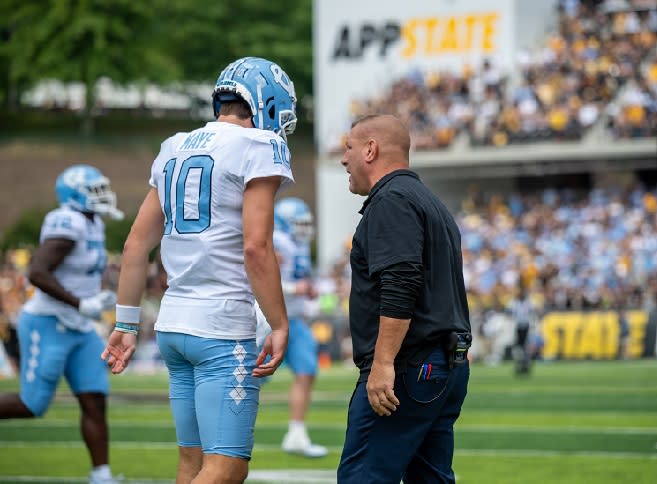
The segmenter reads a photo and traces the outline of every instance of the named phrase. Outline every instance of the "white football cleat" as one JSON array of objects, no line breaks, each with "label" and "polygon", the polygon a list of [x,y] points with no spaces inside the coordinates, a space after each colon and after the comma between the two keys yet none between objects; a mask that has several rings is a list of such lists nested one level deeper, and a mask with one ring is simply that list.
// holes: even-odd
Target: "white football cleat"
[{"label": "white football cleat", "polygon": [[119,484],[123,483],[123,475],[117,476],[94,476],[93,473],[90,477],[89,484]]},{"label": "white football cleat", "polygon": [[313,444],[308,436],[305,432],[296,431],[288,432],[283,439],[282,448],[285,452],[299,455],[310,458],[320,458],[326,456],[328,453],[328,449],[322,445]]}]

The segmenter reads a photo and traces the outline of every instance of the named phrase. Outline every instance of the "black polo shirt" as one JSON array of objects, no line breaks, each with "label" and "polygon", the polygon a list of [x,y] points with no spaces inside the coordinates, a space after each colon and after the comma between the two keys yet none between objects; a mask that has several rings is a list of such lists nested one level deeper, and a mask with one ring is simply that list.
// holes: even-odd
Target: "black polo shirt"
[{"label": "black polo shirt", "polygon": [[354,234],[350,259],[352,271],[352,282],[349,311],[350,327],[354,353],[354,361],[363,373],[370,370],[379,329],[381,285],[380,280],[381,271],[393,265],[404,262],[422,264],[423,285],[416,300],[410,326],[396,359],[396,367],[409,362],[417,364],[413,357],[438,344],[441,335],[452,330],[470,332],[469,314],[463,277],[460,232],[458,226],[445,206],[420,180],[417,174],[409,170],[397,170],[385,176],[374,185],[360,212],[363,216]]}]

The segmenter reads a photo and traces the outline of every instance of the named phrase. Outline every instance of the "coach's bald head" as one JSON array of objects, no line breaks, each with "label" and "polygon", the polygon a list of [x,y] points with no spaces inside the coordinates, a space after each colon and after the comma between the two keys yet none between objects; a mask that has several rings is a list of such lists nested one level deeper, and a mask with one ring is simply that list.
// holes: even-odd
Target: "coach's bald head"
[{"label": "coach's bald head", "polygon": [[345,141],[345,152],[340,162],[345,168],[349,174],[349,190],[359,195],[367,195],[376,182],[392,171],[408,168],[411,145],[411,138],[404,124],[397,118],[389,114],[375,114],[361,118],[352,124]]},{"label": "coach's bald head", "polygon": [[373,139],[377,143],[379,151],[378,156],[385,163],[400,163],[403,159],[408,167],[411,141],[409,131],[397,117],[387,114],[369,115],[355,121],[352,125],[352,133],[355,129],[366,138]]},{"label": "coach's bald head", "polygon": [[380,178],[393,171],[409,168],[409,156],[411,143],[409,131],[396,116],[384,114],[376,114],[363,117],[354,122],[347,137],[345,145],[346,150],[341,162],[350,175],[350,189],[353,193],[367,195],[372,187]]}]

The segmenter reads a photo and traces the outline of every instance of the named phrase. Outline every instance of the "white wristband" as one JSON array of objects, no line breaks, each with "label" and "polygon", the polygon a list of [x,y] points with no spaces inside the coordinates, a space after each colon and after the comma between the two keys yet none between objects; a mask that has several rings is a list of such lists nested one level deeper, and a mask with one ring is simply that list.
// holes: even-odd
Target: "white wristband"
[{"label": "white wristband", "polygon": [[121,323],[134,324],[138,325],[140,322],[140,315],[141,307],[127,306],[117,304],[116,306],[115,317],[116,321]]}]

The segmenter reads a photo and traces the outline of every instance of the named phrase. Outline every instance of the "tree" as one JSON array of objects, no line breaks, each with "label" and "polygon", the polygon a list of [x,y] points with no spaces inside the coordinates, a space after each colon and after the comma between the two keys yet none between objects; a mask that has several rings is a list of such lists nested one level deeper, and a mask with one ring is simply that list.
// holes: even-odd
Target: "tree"
[{"label": "tree", "polygon": [[48,211],[52,209],[52,208],[36,208],[25,212],[10,226],[5,230],[0,243],[0,252],[21,247],[36,247],[39,243],[40,230],[44,218]]},{"label": "tree", "polygon": [[293,80],[300,100],[312,91],[312,41],[311,34],[312,0],[279,0],[275,2],[264,2],[260,0],[242,0],[238,2],[208,2],[204,0],[175,0],[168,3],[170,10],[168,17],[162,20],[168,24],[168,46],[181,64],[186,80],[215,81],[224,66],[237,58],[248,56],[264,57],[280,64]]},{"label": "tree", "polygon": [[63,81],[76,81],[84,83],[86,90],[86,98],[82,126],[83,132],[90,133],[93,128],[93,109],[95,105],[95,84],[99,78],[106,76],[119,83],[141,79],[156,79],[160,81],[179,77],[178,65],[170,56],[166,49],[162,49],[157,41],[162,35],[154,9],[160,2],[140,2],[129,0],[4,0],[0,8],[1,28],[8,32],[7,41],[2,44],[1,55],[9,59],[9,86],[21,89],[45,78],[56,78]]},{"label": "tree", "polygon": [[223,66],[237,58],[245,56],[262,56],[279,63],[294,80],[299,100],[312,91],[312,43],[311,34],[312,0],[280,0],[276,2],[263,2],[259,0],[243,0],[231,3],[202,0],[152,0],[145,2],[130,0],[3,0],[0,4],[0,98],[17,106],[20,93],[40,80],[54,78],[63,81],[77,81],[85,84],[87,100],[83,118],[83,130],[91,131],[95,104],[94,87],[98,79],[105,76],[117,83],[138,83],[153,82],[161,84],[171,81],[195,81],[214,82]]}]

